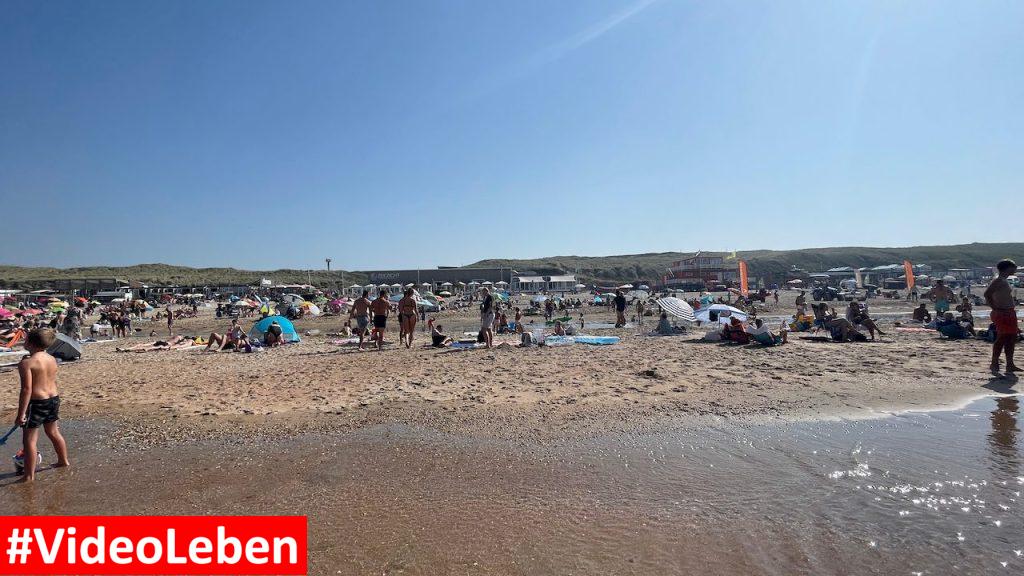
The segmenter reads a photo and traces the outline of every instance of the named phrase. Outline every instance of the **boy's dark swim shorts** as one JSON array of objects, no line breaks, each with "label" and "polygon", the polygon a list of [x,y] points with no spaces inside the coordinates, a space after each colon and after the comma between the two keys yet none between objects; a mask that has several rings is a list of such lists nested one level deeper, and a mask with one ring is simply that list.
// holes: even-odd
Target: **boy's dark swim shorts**
[{"label": "boy's dark swim shorts", "polygon": [[60,396],[56,396],[46,399],[33,399],[29,401],[25,428],[37,428],[44,424],[50,423],[59,420],[59,416]]}]

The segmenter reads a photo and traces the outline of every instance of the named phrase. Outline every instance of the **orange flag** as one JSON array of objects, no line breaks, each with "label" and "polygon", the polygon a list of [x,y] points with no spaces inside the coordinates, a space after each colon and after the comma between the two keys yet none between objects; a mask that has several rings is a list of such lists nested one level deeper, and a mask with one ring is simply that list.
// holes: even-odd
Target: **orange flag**
[{"label": "orange flag", "polygon": [[906,286],[908,290],[914,288],[915,282],[913,271],[913,266],[909,260],[905,260],[903,264],[905,272],[906,280]]},{"label": "orange flag", "polygon": [[743,296],[746,297],[749,295],[748,283],[748,274],[746,261],[740,260],[738,264],[739,271],[740,287],[740,291]]}]

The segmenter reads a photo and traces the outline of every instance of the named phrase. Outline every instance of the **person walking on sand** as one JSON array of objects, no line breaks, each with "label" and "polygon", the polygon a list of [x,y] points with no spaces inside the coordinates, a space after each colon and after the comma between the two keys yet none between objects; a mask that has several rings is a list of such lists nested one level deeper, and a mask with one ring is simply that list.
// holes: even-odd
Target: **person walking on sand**
[{"label": "person walking on sand", "polygon": [[369,290],[364,290],[361,296],[353,304],[350,310],[350,318],[355,318],[357,325],[356,331],[359,339],[359,351],[363,350],[364,339],[367,333],[370,321],[370,312],[371,302],[369,298]]},{"label": "person walking on sand", "polygon": [[993,373],[998,373],[1001,354],[1005,353],[1007,373],[1021,371],[1016,366],[1013,359],[1016,341],[1020,332],[1016,315],[1015,304],[1010,285],[1007,278],[1016,272],[1017,266],[1014,261],[1007,259],[999,262],[996,267],[997,273],[987,288],[984,294],[985,301],[992,309],[990,316],[996,330],[996,338],[993,344],[991,363],[990,367]]},{"label": "person walking on sand", "polygon": [[645,310],[644,302],[642,299],[638,299],[636,305],[636,311],[638,322],[638,326],[643,327],[643,318]]},{"label": "person walking on sand", "polygon": [[387,319],[391,309],[390,303],[387,298],[387,289],[381,289],[378,295],[378,298],[373,301],[370,308],[373,315],[373,319],[374,329],[373,334],[377,350],[381,352],[383,345],[384,335],[386,331]]},{"label": "person walking on sand", "polygon": [[485,343],[487,348],[493,348],[493,326],[495,318],[494,301],[489,289],[485,287],[482,290],[483,295],[480,306],[481,330],[484,336]]},{"label": "person walking on sand", "polygon": [[28,482],[34,481],[38,455],[37,444],[40,425],[51,442],[58,459],[54,467],[67,467],[69,463],[66,443],[60,432],[58,425],[60,401],[56,380],[58,366],[55,359],[46,351],[55,339],[55,331],[48,329],[37,329],[28,334],[24,348],[31,354],[19,362],[18,368],[21,385],[15,425],[23,428],[24,475],[21,481]]},{"label": "person walking on sand", "polygon": [[405,344],[407,348],[411,348],[417,319],[417,303],[414,297],[414,291],[411,287],[405,290],[404,297],[399,301],[398,306],[400,325],[400,341]]},{"label": "person walking on sand", "polygon": [[169,304],[166,307],[167,321],[167,325],[170,337],[173,337],[173,333],[174,315],[172,310]]}]

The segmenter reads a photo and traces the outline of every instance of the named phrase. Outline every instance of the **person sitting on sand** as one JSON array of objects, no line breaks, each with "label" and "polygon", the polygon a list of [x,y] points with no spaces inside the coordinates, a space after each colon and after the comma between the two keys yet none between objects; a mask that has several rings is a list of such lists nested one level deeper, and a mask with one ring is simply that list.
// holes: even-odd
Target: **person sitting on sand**
[{"label": "person sitting on sand", "polygon": [[351,326],[351,320],[346,320],[343,325],[341,331],[341,337],[345,338],[349,338],[353,336],[354,332]]},{"label": "person sitting on sand", "polygon": [[432,326],[431,330],[432,346],[438,348],[442,348],[446,347],[452,343],[453,339],[445,334],[443,333],[443,325],[437,324]]},{"label": "person sitting on sand", "polygon": [[725,324],[722,330],[722,339],[724,340],[742,344],[748,344],[751,338],[744,328],[743,323],[736,317],[729,317],[729,323]]},{"label": "person sitting on sand", "polygon": [[778,335],[774,334],[764,323],[762,319],[759,318],[754,321],[754,325],[746,331],[757,342],[766,346],[775,346],[787,343],[787,332],[784,328],[780,330]]},{"label": "person sitting on sand", "polygon": [[827,325],[833,340],[837,342],[850,342],[859,341],[857,342],[867,341],[867,337],[856,329],[856,327],[848,320],[844,318],[832,318]]},{"label": "person sitting on sand", "polygon": [[274,320],[268,328],[264,335],[264,345],[267,347],[276,347],[284,344],[283,330],[278,321]]},{"label": "person sitting on sand", "polygon": [[875,340],[875,331],[881,336],[886,334],[877,327],[877,324],[868,316],[866,308],[862,307],[857,301],[851,301],[847,311],[846,318],[855,326],[861,326],[868,329],[871,340]]},{"label": "person sitting on sand", "polygon": [[938,319],[936,323],[936,331],[950,339],[965,339],[970,333],[965,327],[958,322],[952,312],[946,312],[943,316]]},{"label": "person sitting on sand", "polygon": [[566,331],[561,321],[556,320],[553,328],[554,330],[554,335],[559,336],[566,336]]},{"label": "person sitting on sand", "polygon": [[963,294],[960,304],[956,307],[956,311],[960,313],[962,318],[971,317],[973,311],[973,307],[968,296]]},{"label": "person sitting on sand", "polygon": [[248,339],[241,327],[240,327],[238,319],[232,319],[231,326],[225,335],[221,335],[217,333],[211,333],[208,339],[207,347],[203,351],[210,351],[212,346],[217,345],[216,351],[228,349],[233,349],[237,350],[243,346],[248,344]]},{"label": "person sitting on sand", "polygon": [[668,314],[666,312],[662,312],[660,316],[658,324],[656,329],[656,333],[660,335],[673,335],[675,331],[668,318]]},{"label": "person sitting on sand", "polygon": [[914,309],[912,315],[912,319],[917,322],[930,323],[932,319],[931,313],[927,310],[925,303],[921,303],[918,307]]}]

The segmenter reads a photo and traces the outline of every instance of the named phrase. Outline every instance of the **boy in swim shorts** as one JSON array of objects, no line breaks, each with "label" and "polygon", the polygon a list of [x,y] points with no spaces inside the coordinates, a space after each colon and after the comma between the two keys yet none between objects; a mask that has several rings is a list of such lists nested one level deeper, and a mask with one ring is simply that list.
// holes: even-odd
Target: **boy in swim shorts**
[{"label": "boy in swim shorts", "polygon": [[998,372],[1000,355],[1005,351],[1006,361],[1006,373],[1015,372],[1020,370],[1014,363],[1013,359],[1016,340],[1020,332],[1017,319],[1013,294],[1007,278],[1015,273],[1018,268],[1014,261],[1008,259],[999,262],[996,267],[997,275],[989,285],[984,294],[985,301],[992,309],[990,317],[996,329],[996,338],[993,344],[991,363],[992,372]]},{"label": "boy in swim shorts", "polygon": [[58,427],[60,400],[56,384],[57,365],[54,358],[46,351],[55,339],[54,331],[47,328],[30,331],[25,343],[25,348],[30,354],[18,364],[21,387],[15,424],[23,428],[24,473],[23,482],[33,482],[37,460],[37,442],[41,426],[51,442],[58,458],[55,467],[68,466],[67,447]]}]

